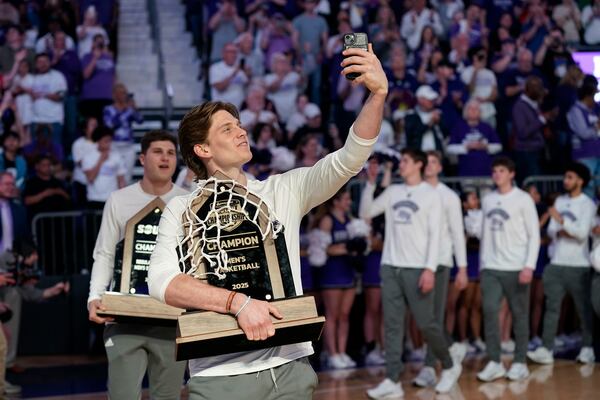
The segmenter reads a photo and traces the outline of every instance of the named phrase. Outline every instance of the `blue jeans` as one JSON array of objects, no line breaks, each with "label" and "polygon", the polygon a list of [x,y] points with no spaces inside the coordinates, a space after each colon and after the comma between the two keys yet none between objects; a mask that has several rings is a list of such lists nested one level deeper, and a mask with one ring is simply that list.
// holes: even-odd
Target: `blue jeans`
[{"label": "blue jeans", "polygon": [[587,166],[590,171],[591,178],[589,183],[585,189],[585,193],[593,199],[597,198],[596,197],[596,192],[600,186],[600,157],[592,157],[588,158],[584,158],[577,160],[579,162]]}]

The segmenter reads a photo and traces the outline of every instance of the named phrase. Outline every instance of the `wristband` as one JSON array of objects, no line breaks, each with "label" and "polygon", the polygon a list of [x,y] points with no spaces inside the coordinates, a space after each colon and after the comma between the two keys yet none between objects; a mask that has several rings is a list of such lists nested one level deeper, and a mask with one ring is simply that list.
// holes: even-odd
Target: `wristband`
[{"label": "wristband", "polygon": [[247,296],[247,298],[244,304],[243,304],[235,315],[235,317],[236,319],[243,310],[249,303],[251,299],[251,296]]},{"label": "wristband", "polygon": [[226,313],[229,314],[231,313],[231,306],[234,298],[237,293],[236,291],[231,291],[229,294],[226,304]]}]

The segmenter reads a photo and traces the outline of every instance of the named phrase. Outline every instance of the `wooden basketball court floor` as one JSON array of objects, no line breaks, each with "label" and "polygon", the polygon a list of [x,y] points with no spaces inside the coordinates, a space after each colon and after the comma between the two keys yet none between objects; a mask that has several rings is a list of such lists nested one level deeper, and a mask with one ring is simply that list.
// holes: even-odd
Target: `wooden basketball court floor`
[{"label": "wooden basketball court floor", "polygon": [[[526,380],[519,382],[511,382],[503,379],[490,383],[479,382],[476,378],[476,374],[482,367],[484,361],[478,357],[465,360],[463,373],[457,386],[448,394],[436,395],[433,389],[414,388],[410,383],[422,364],[418,363],[407,364],[406,370],[402,377],[405,399],[426,400],[494,400],[498,399],[517,400],[587,400],[600,399],[600,364],[581,365],[571,361],[557,360],[553,366],[529,365],[531,376]],[[362,400],[367,399],[365,391],[384,379],[384,367],[367,368],[319,372],[319,385],[314,395],[314,400]],[[107,398],[106,393],[96,393],[47,397],[35,397],[36,400],[98,400]],[[182,399],[187,399],[187,392],[183,388]],[[147,390],[143,398],[148,400]]]}]

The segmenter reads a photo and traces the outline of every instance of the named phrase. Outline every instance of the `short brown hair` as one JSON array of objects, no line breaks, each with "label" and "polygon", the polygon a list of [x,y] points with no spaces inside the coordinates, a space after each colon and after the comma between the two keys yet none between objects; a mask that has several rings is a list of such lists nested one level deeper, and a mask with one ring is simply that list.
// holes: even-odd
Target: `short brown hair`
[{"label": "short brown hair", "polygon": [[515,162],[510,158],[506,156],[497,156],[492,162],[492,168],[499,166],[501,167],[505,167],[510,172],[515,172],[516,168]]},{"label": "short brown hair", "polygon": [[419,149],[413,148],[405,148],[401,150],[401,155],[404,156],[406,155],[410,157],[415,163],[420,162],[422,165],[420,169],[421,173],[422,174],[423,174],[427,165],[427,157],[426,153]]},{"label": "short brown hair", "polygon": [[427,157],[431,156],[436,158],[440,163],[441,165],[443,162],[443,156],[441,152],[437,150],[430,150],[426,152]]},{"label": "short brown hair", "polygon": [[239,113],[236,107],[230,103],[215,101],[210,101],[194,107],[184,116],[180,123],[178,132],[181,154],[184,162],[189,169],[193,171],[198,179],[206,179],[208,175],[206,168],[202,161],[194,152],[194,145],[207,143],[209,129],[212,124],[212,118],[215,113],[222,110],[228,112],[239,120]]},{"label": "short brown hair", "polygon": [[171,133],[165,130],[151,130],[144,134],[141,140],[141,153],[146,154],[152,143],[158,141],[170,141],[175,147],[177,150],[177,140],[175,136]]}]

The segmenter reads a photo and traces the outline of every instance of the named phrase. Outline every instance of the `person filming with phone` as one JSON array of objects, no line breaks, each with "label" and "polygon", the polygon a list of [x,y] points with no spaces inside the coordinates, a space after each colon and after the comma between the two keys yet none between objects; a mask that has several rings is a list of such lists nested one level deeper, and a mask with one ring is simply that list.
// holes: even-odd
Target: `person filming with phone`
[{"label": "person filming with phone", "polygon": [[80,112],[85,117],[93,117],[100,121],[104,107],[112,103],[112,95],[111,90],[115,80],[115,64],[113,54],[108,50],[106,41],[103,35],[97,33],[94,38],[91,52],[87,53],[82,59],[81,65],[83,74],[83,80],[80,97]]}]

